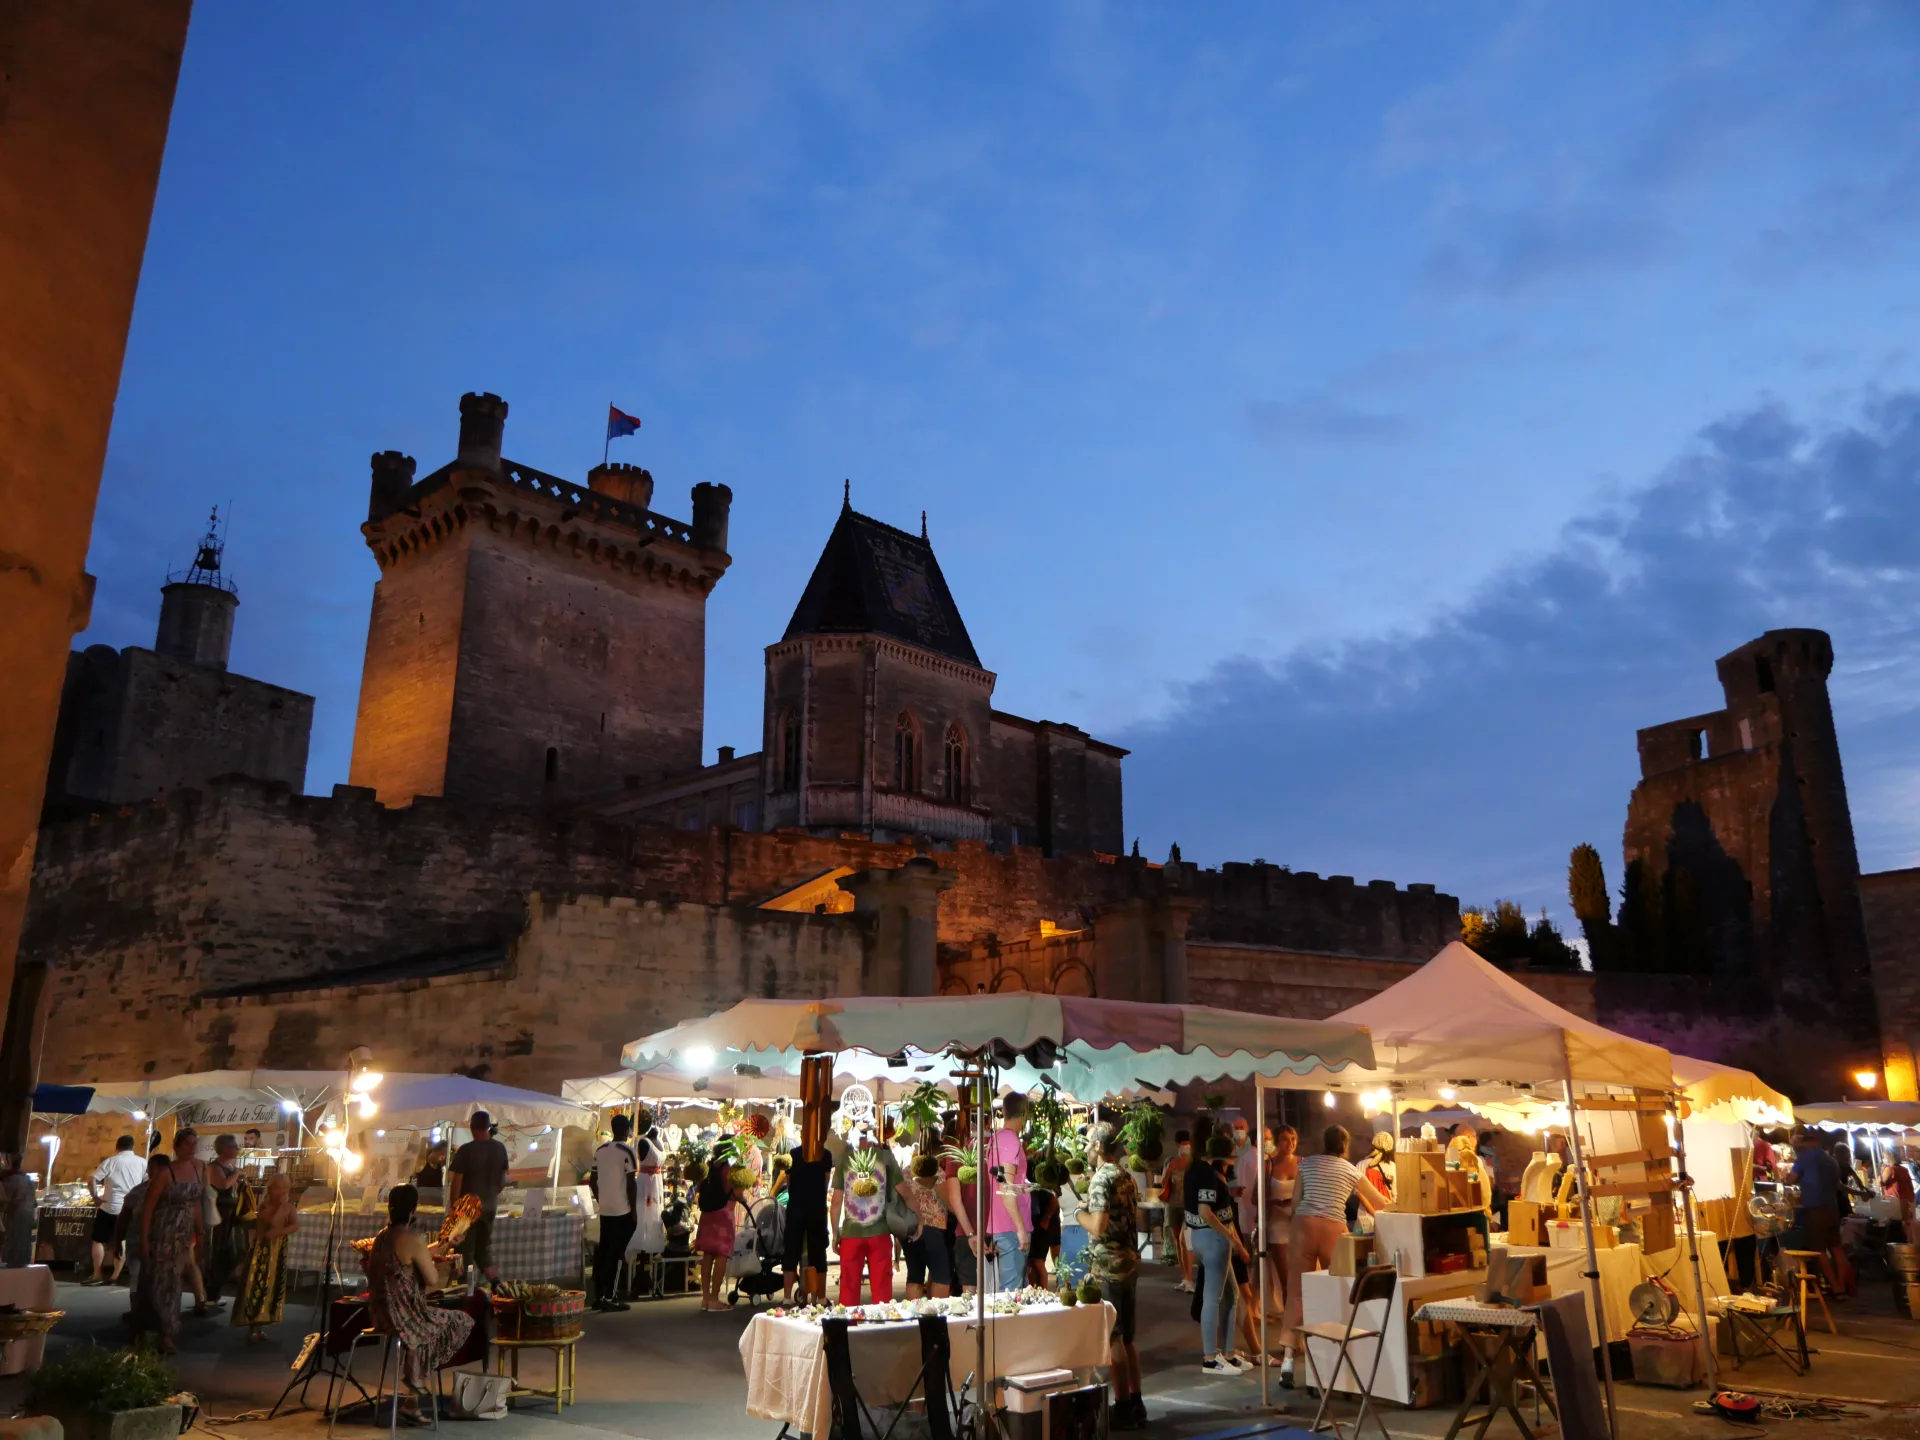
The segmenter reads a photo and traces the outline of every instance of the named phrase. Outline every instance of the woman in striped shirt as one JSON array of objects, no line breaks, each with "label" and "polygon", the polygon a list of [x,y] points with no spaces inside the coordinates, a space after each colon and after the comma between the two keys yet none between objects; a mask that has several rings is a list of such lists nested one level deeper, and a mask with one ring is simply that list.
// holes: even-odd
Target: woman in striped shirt
[{"label": "woman in striped shirt", "polygon": [[1281,1371],[1281,1385],[1290,1389],[1293,1383],[1294,1347],[1302,1313],[1300,1275],[1330,1266],[1336,1241],[1347,1232],[1345,1210],[1349,1197],[1356,1195],[1370,1214],[1388,1206],[1388,1197],[1366,1179],[1362,1171],[1346,1158],[1350,1143],[1349,1131],[1335,1124],[1323,1133],[1323,1153],[1299,1159],[1289,1249],[1290,1282],[1282,1328],[1282,1342],[1286,1348]]}]

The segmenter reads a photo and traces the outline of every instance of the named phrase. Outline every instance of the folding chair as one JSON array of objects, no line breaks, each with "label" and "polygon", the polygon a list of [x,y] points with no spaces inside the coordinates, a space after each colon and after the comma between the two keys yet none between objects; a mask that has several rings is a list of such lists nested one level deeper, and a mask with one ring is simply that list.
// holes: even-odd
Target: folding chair
[{"label": "folding chair", "polygon": [[[1346,1321],[1302,1325],[1299,1330],[1314,1383],[1320,1392],[1320,1401],[1311,1429],[1317,1433],[1329,1427],[1340,1440],[1346,1439],[1337,1419],[1330,1412],[1330,1404],[1343,1364],[1362,1393],[1351,1433],[1357,1440],[1370,1413],[1385,1440],[1394,1440],[1373,1404],[1372,1388],[1386,1347],[1384,1319],[1379,1327],[1363,1328],[1360,1324],[1360,1306],[1370,1301],[1384,1301],[1389,1309],[1399,1275],[1394,1266],[1370,1266],[1357,1273],[1350,1291]],[[1375,1356],[1368,1377],[1363,1381],[1349,1351],[1352,1343],[1365,1340],[1375,1341]],[[1311,1341],[1316,1339],[1336,1343],[1339,1349],[1329,1375],[1321,1376]]]}]

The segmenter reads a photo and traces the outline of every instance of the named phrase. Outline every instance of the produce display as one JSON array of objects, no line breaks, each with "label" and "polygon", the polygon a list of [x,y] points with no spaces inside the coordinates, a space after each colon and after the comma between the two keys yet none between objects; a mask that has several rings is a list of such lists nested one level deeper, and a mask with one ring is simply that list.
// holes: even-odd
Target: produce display
[{"label": "produce display", "polygon": [[[813,1323],[830,1318],[845,1318],[851,1323],[886,1323],[912,1321],[924,1316],[944,1315],[953,1320],[965,1320],[976,1315],[976,1301],[974,1296],[951,1296],[849,1306],[836,1304],[774,1307],[765,1313],[774,1318],[788,1318]],[[1030,1311],[1062,1308],[1055,1293],[1038,1287],[1025,1287],[1017,1291],[995,1293],[986,1298],[986,1311],[989,1316],[1002,1316]]]}]

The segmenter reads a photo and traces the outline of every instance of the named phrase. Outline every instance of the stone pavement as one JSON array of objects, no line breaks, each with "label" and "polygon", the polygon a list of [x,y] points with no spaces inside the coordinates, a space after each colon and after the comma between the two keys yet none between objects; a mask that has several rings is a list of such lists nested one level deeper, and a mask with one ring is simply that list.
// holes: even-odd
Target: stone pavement
[{"label": "stone pavement", "polygon": [[[779,1426],[744,1416],[744,1383],[737,1346],[751,1312],[705,1316],[692,1298],[637,1305],[625,1315],[590,1316],[579,1358],[580,1401],[556,1421],[550,1406],[528,1402],[489,1432],[497,1440],[602,1440],[602,1436],[656,1440],[773,1440]],[[1884,1286],[1863,1287],[1862,1298],[1839,1309],[1840,1337],[1816,1331],[1814,1369],[1798,1380],[1776,1362],[1750,1364],[1736,1377],[1746,1389],[1877,1403],[1839,1421],[1771,1420],[1762,1428],[1776,1440],[1817,1435],[1833,1440],[1920,1440],[1920,1326],[1894,1314]],[[1152,1434],[1175,1440],[1259,1440],[1264,1432],[1310,1421],[1314,1403],[1302,1392],[1273,1391],[1282,1413],[1262,1416],[1257,1375],[1236,1379],[1205,1378],[1198,1370],[1197,1329],[1170,1271],[1154,1265],[1142,1278],[1141,1339]],[[207,1427],[240,1440],[318,1440],[326,1428],[318,1410],[286,1412],[274,1422],[241,1417],[262,1414],[284,1387],[301,1336],[313,1326],[304,1304],[262,1345],[246,1345],[244,1332],[220,1320],[184,1321],[178,1367],[183,1385],[201,1397]],[[1690,1411],[1704,1394],[1622,1385],[1622,1436],[1660,1440],[1754,1433]],[[49,1342],[49,1352],[97,1337],[103,1344],[121,1341],[125,1291],[62,1283],[57,1301],[69,1314]],[[1430,1440],[1444,1435],[1452,1410],[1401,1411],[1388,1406],[1385,1417],[1394,1435]],[[522,1373],[544,1384],[545,1356],[528,1355]],[[17,1402],[21,1384],[0,1381],[0,1402]],[[1515,1433],[1504,1421],[1490,1432],[1495,1438]],[[364,1418],[347,1432],[366,1434]]]}]

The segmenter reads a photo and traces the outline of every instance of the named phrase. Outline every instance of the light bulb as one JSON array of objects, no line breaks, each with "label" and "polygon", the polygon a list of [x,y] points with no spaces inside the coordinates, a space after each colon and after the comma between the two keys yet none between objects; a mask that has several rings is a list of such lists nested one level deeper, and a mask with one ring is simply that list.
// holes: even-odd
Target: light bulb
[{"label": "light bulb", "polygon": [[342,1153],[340,1160],[341,1167],[344,1172],[350,1174],[357,1173],[362,1165],[362,1158],[358,1152],[349,1150]]},{"label": "light bulb", "polygon": [[1853,1079],[1858,1087],[1865,1090],[1876,1089],[1879,1079],[1878,1071],[1863,1069],[1854,1072]]},{"label": "light bulb", "polygon": [[351,1085],[351,1090],[357,1094],[363,1094],[378,1087],[384,1078],[382,1072],[364,1071],[354,1076]]},{"label": "light bulb", "polygon": [[376,1138],[384,1138],[386,1131],[382,1129],[375,1132]]},{"label": "light bulb", "polygon": [[1442,1087],[1438,1092],[1439,1098],[1447,1102],[1453,1102],[1457,1097],[1457,1091],[1452,1087]]},{"label": "light bulb", "polygon": [[717,1053],[712,1047],[700,1046],[689,1049],[684,1057],[690,1069],[703,1071],[712,1067],[717,1058]]},{"label": "light bulb", "polygon": [[1334,1108],[1337,1102],[1334,1092],[1330,1091],[1326,1091],[1323,1095],[1323,1105],[1328,1109]]},{"label": "light bulb", "polygon": [[145,1121],[148,1117],[146,1112],[137,1109],[132,1112],[131,1117],[137,1121]]},{"label": "light bulb", "polygon": [[280,1103],[280,1107],[283,1112],[287,1114],[297,1114],[301,1108],[297,1101],[290,1099],[283,1099]]},{"label": "light bulb", "polygon": [[360,1114],[363,1119],[370,1118],[378,1113],[378,1105],[369,1095],[362,1095],[359,1102]]}]

